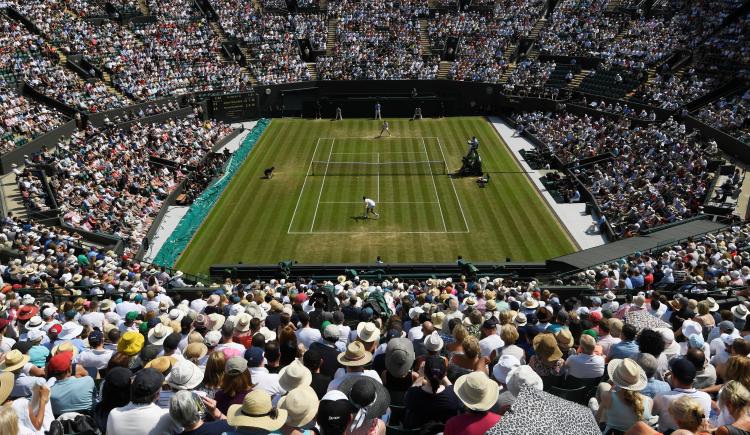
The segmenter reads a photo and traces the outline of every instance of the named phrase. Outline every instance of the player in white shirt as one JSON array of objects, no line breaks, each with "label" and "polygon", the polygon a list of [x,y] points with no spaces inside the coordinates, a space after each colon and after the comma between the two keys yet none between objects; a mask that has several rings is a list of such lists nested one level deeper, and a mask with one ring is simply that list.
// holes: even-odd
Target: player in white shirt
[{"label": "player in white shirt", "polygon": [[389,137],[390,135],[391,137],[391,133],[389,128],[389,124],[387,120],[384,120],[381,129],[381,133],[380,131],[379,137],[382,137],[384,132],[387,132]]},{"label": "player in white shirt", "polygon": [[365,207],[365,211],[364,218],[366,219],[368,218],[370,213],[371,213],[377,218],[379,218],[379,214],[375,212],[374,208],[375,210],[376,205],[375,201],[369,198],[363,196],[364,205]]}]

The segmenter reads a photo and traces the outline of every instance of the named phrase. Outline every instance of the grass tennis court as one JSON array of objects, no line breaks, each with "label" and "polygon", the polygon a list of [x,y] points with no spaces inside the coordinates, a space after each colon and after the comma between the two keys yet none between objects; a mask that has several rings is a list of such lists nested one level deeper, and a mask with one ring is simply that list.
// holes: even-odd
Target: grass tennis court
[{"label": "grass tennis court", "polygon": [[[272,122],[178,261],[177,267],[187,272],[204,273],[210,265],[218,263],[273,263],[290,258],[303,263],[373,263],[379,254],[388,263],[427,262],[453,262],[459,254],[472,261],[537,261],[572,252],[574,248],[565,231],[489,123],[479,117],[414,120],[389,119],[393,136],[378,138],[381,122],[362,119],[338,121],[281,119]],[[473,135],[478,136],[484,169],[492,174],[490,184],[480,189],[473,178],[451,178],[448,173],[457,170],[467,149],[466,141]],[[379,218],[364,219],[363,195],[376,201]],[[274,179],[263,180],[263,169],[275,166]]]}]

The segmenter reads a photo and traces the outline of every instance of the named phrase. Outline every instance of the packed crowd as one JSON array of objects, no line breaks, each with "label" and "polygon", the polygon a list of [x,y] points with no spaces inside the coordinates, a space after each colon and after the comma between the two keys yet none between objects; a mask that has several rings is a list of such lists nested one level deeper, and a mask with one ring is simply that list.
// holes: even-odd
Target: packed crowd
[{"label": "packed crowd", "polygon": [[701,108],[697,116],[702,120],[708,124],[725,131],[740,140],[746,143],[750,143],[750,88],[742,94],[723,98]]},{"label": "packed crowd", "polygon": [[195,169],[188,174],[184,187],[183,194],[178,197],[176,201],[177,205],[189,205],[193,203],[198,196],[200,196],[212,182],[223,174],[225,166],[231,154],[226,150],[220,153],[210,153],[205,160],[195,167]]},{"label": "packed crowd", "polygon": [[595,197],[606,218],[618,237],[626,237],[643,230],[689,217],[698,213],[713,179],[713,174],[707,170],[709,158],[716,157],[717,148],[699,136],[697,131],[687,132],[685,126],[671,118],[662,124],[632,128],[626,117],[616,120],[568,114],[555,115],[534,112],[517,115],[515,120],[523,125],[525,130],[535,135],[564,163],[574,163],[587,158],[607,153],[611,153],[611,158],[573,170]]},{"label": "packed crowd", "polygon": [[331,56],[318,57],[317,64],[319,78],[326,80],[347,80],[368,79],[372,80],[425,79],[435,79],[438,69],[438,60],[434,58],[424,59],[420,46],[420,19],[429,13],[426,3],[414,0],[406,0],[398,3],[369,0],[362,2],[351,0],[338,0],[328,2],[328,18],[336,20],[336,40]]},{"label": "packed crowd", "polygon": [[[188,174],[188,170],[182,170],[183,165],[197,165],[217,141],[232,131],[228,125],[194,119],[178,120],[172,119],[159,124],[143,125],[136,123],[124,129],[110,128],[99,131],[90,126],[87,130],[74,133],[68,142],[58,144],[56,150],[46,150],[35,163],[52,167],[48,179],[64,222],[71,226],[91,231],[115,235],[125,241],[128,251],[137,251],[166,197]],[[158,164],[150,161],[152,156],[173,161],[175,166]],[[21,186],[25,180],[21,176],[18,181]]]},{"label": "packed crowd", "polygon": [[719,76],[702,74],[693,68],[689,68],[680,75],[669,73],[657,74],[652,81],[644,83],[635,93],[633,98],[664,109],[676,110],[695,99],[706,94],[719,86],[721,82]]},{"label": "packed crowd", "polygon": [[61,125],[65,119],[60,113],[25,97],[6,87],[0,87],[0,155],[16,148],[19,144],[33,139]]},{"label": "packed crowd", "polygon": [[[724,434],[750,430],[750,357],[748,303],[721,301],[722,293],[704,294],[708,283],[745,289],[750,281],[750,226],[735,227],[648,255],[637,253],[618,262],[579,273],[577,279],[598,288],[593,296],[562,298],[535,281],[521,282],[500,278],[369,281],[340,275],[336,281],[279,280],[243,282],[229,279],[206,294],[169,294],[168,288],[184,285],[181,274],[151,268],[92,249],[82,249],[72,235],[9,219],[3,220],[0,245],[21,250],[21,257],[0,268],[3,279],[1,328],[0,422],[8,435],[45,432],[64,424],[64,415],[81,414],[77,421],[106,434],[233,434],[260,433],[385,434],[388,427],[451,435],[531,432],[542,424],[557,424],[552,433],[590,433],[599,429],[649,435],[680,430],[685,434],[713,433]],[[43,293],[73,292],[88,287],[100,298],[75,297],[60,304],[48,302]],[[576,383],[587,393],[576,400],[589,408],[568,406],[558,397]],[[680,288],[673,298],[660,290],[666,285]],[[38,289],[37,297],[22,292],[23,285]]]},{"label": "packed crowd", "polygon": [[314,50],[324,50],[326,43],[326,26],[324,14],[302,13],[284,15],[266,12],[262,13],[255,11],[253,1],[236,2],[225,0],[219,0],[215,5],[223,29],[230,37],[238,39],[251,47],[252,58],[250,65],[256,79],[263,84],[273,84],[310,80],[310,73],[300,55],[298,39],[309,38]]},{"label": "packed crowd", "polygon": [[544,91],[545,85],[551,74],[556,69],[556,62],[540,62],[533,60],[524,60],[517,63],[515,68],[508,77],[504,87],[506,93],[512,94],[541,95]]},{"label": "packed crowd", "polygon": [[743,69],[746,76],[750,65],[750,35],[750,12],[741,17],[735,22],[723,29],[717,34],[710,37],[706,41],[701,47],[702,54],[709,56],[716,63],[721,63],[720,67],[727,68],[728,66]]},{"label": "packed crowd", "polygon": [[[74,73],[60,66],[57,53],[38,36],[31,33],[20,23],[11,20],[0,14],[0,24],[3,29],[0,39],[0,44],[3,49],[2,61],[4,65],[3,69],[12,71],[20,76],[39,92],[78,110],[94,112],[121,107],[130,104],[129,100],[110,92],[102,81],[94,80],[85,82]],[[18,7],[31,14],[38,11],[27,3],[23,3],[28,9],[24,9],[20,4]]]},{"label": "packed crowd", "polygon": [[671,288],[681,293],[702,293],[736,287],[742,288],[750,283],[750,267],[747,263],[750,259],[750,226],[745,224],[732,227],[720,232],[692,238],[688,241],[658,249],[648,253],[636,253],[620,261],[594,266],[587,270],[578,273],[565,283],[576,285],[590,285],[600,289],[618,291],[637,288],[642,285],[655,289]]},{"label": "packed crowd", "polygon": [[528,34],[538,19],[545,5],[544,1],[532,0],[505,0],[497,3],[494,10],[478,12],[459,12],[445,11],[437,14],[429,20],[428,35],[433,46],[443,47],[448,36],[460,38],[456,61],[448,77],[457,80],[498,82],[509,66],[507,60],[517,40]]}]

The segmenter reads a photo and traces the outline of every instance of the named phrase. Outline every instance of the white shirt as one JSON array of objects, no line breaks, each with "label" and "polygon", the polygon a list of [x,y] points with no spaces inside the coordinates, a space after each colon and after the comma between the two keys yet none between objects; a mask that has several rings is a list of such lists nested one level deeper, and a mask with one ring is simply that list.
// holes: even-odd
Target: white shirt
[{"label": "white shirt", "polygon": [[246,349],[243,345],[239,343],[232,342],[230,343],[223,344],[219,344],[215,347],[214,351],[218,352],[228,348],[231,349],[235,349],[241,352],[242,352],[243,355]]},{"label": "white shirt", "polygon": [[79,320],[79,324],[86,326],[96,327],[103,331],[103,324],[105,320],[104,314],[100,312],[90,312],[81,316]]},{"label": "white shirt", "polygon": [[568,375],[581,379],[588,379],[602,376],[604,374],[605,360],[602,356],[583,354],[576,354],[568,358],[566,362],[567,372]]},{"label": "white shirt", "polygon": [[55,420],[51,405],[51,401],[48,400],[45,406],[44,417],[42,427],[37,431],[32,424],[29,413],[29,398],[23,397],[14,400],[11,405],[18,417],[19,429],[19,435],[43,435],[50,429],[51,423]]},{"label": "white shirt", "polygon": [[85,368],[95,368],[99,370],[106,368],[110,359],[113,354],[112,350],[102,349],[104,350],[87,350],[78,355],[78,363]]},{"label": "white shirt", "polygon": [[264,367],[251,367],[249,370],[253,384],[255,384],[255,387],[268,393],[272,397],[284,394],[285,390],[279,385],[279,375],[274,373],[269,373],[268,369]]},{"label": "white shirt", "polygon": [[481,355],[483,357],[489,357],[493,351],[504,346],[505,344],[498,334],[493,334],[486,337],[479,342]]},{"label": "white shirt", "polygon": [[307,326],[296,331],[297,340],[306,348],[304,349],[309,349],[310,345],[315,342],[321,340],[321,334],[319,330]]},{"label": "white shirt", "polygon": [[106,435],[170,435],[175,432],[180,432],[181,428],[170,417],[168,409],[163,409],[153,403],[149,404],[136,404],[130,403],[123,407],[113,409],[108,416]]},{"label": "white shirt", "polygon": [[711,411],[711,398],[707,393],[699,391],[695,389],[688,389],[675,388],[671,392],[657,395],[654,399],[653,415],[659,415],[659,422],[658,431],[663,432],[670,429],[675,430],[679,428],[671,416],[668,410],[670,404],[682,396],[689,396],[699,402],[703,407],[705,416],[709,416]]},{"label": "white shirt", "polygon": [[[327,391],[335,390],[346,379],[352,377],[363,376],[367,376],[376,380],[382,384],[382,380],[375,370],[364,370],[364,372],[346,372],[344,368],[339,368],[334,375],[333,380],[329,384]],[[253,382],[255,379],[253,377]]]},{"label": "white shirt", "polygon": [[376,205],[375,201],[369,198],[366,198],[364,201],[366,206],[370,208],[375,207]]}]

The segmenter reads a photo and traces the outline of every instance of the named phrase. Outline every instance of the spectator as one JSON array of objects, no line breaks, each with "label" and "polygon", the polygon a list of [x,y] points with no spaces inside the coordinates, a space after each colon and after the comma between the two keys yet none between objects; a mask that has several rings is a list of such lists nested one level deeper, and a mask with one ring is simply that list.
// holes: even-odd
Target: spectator
[{"label": "spectator", "polygon": [[[682,401],[673,406],[672,404],[682,397],[687,397],[693,407],[692,403],[697,403],[701,418],[697,419],[699,424],[710,413],[711,403],[710,396],[704,392],[698,391],[692,386],[697,372],[694,365],[686,359],[676,359],[672,365],[671,382],[673,388],[671,392],[658,395],[654,398],[654,407],[653,411],[655,415],[659,415],[659,431],[680,429],[682,421],[681,419],[690,414],[686,414],[680,411],[685,410],[686,403]],[[678,410],[676,415],[674,410]]]},{"label": "spectator", "polygon": [[235,405],[242,403],[244,398],[254,387],[252,383],[247,361],[243,358],[239,357],[234,357],[227,360],[224,375],[221,382],[221,388],[215,393],[216,407],[223,414],[228,415],[229,407]]},{"label": "spectator", "polygon": [[167,433],[178,430],[179,426],[170,418],[169,411],[158,407],[155,403],[158,399],[164,379],[163,375],[154,369],[142,369],[136,373],[131,385],[130,396],[130,403],[122,407],[111,409],[107,423],[107,434],[160,433]]},{"label": "spectator", "polygon": [[437,416],[437,421],[444,423],[450,418],[458,414],[461,406],[459,399],[454,393],[453,386],[447,378],[447,367],[444,360],[438,356],[430,356],[425,360],[423,369],[424,375],[418,377],[406,393],[404,400],[406,411],[403,424],[404,428],[417,428],[426,426],[431,421],[435,421]]},{"label": "spectator", "polygon": [[467,409],[467,413],[450,418],[446,423],[444,433],[448,435],[457,434],[483,434],[500,419],[499,415],[488,410],[496,404],[499,389],[496,383],[480,372],[473,372],[459,378],[455,385],[455,393]]},{"label": "spectator", "polygon": [[647,379],[646,374],[636,362],[628,358],[623,360],[611,360],[607,369],[610,378],[616,389],[601,393],[600,411],[606,410],[607,419],[605,431],[612,430],[625,431],[639,421],[648,421],[651,415],[652,399],[639,393],[647,386]]},{"label": "spectator", "polygon": [[93,410],[92,415],[102,433],[106,431],[109,413],[114,409],[126,406],[130,401],[131,381],[132,373],[128,368],[116,367],[108,371],[104,379],[102,388],[100,400],[95,406]]}]

